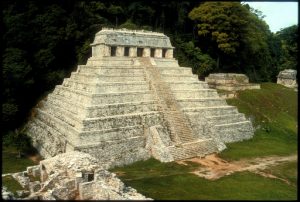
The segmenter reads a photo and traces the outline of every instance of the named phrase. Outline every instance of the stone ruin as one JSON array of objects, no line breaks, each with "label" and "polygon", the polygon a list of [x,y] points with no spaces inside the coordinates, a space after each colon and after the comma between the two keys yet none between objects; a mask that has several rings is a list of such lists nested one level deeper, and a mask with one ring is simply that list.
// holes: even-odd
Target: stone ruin
[{"label": "stone ruin", "polygon": [[245,74],[227,73],[212,73],[214,74],[209,74],[209,76],[205,78],[205,80],[208,84],[210,88],[214,88],[216,89],[230,91],[234,91],[250,89],[260,89],[260,84],[250,83],[249,84],[249,79]]},{"label": "stone ruin", "polygon": [[62,154],[60,154],[54,157],[41,161],[39,165],[27,167],[27,171],[10,174],[15,180],[19,182],[23,189],[17,191],[17,196],[14,196],[6,187],[2,187],[2,198],[8,200],[51,200],[152,200],[140,194],[134,189],[125,185],[121,180],[117,178],[115,174],[105,170],[105,166],[101,165],[97,160],[88,154],[75,151]]},{"label": "stone ruin", "polygon": [[277,77],[277,84],[280,84],[290,88],[296,88],[298,87],[297,80],[297,70],[290,69],[286,69],[284,70],[279,72],[278,76]]},{"label": "stone ruin", "polygon": [[225,99],[220,98],[216,90],[210,88],[207,82],[199,81],[197,75],[193,75],[190,67],[180,67],[177,60],[173,58],[173,48],[168,37],[161,33],[145,31],[132,31],[124,29],[111,29],[103,28],[95,37],[92,47],[92,55],[85,65],[78,65],[77,71],[72,73],[70,78],[65,78],[62,84],[56,86],[52,93],[39,103],[33,111],[31,119],[25,127],[25,132],[33,139],[33,144],[45,158],[74,150],[88,153],[110,167],[127,164],[153,157],[163,162],[167,162],[199,156],[221,151],[226,148],[225,143],[240,141],[251,138],[254,134],[251,122],[233,106],[228,106]]}]

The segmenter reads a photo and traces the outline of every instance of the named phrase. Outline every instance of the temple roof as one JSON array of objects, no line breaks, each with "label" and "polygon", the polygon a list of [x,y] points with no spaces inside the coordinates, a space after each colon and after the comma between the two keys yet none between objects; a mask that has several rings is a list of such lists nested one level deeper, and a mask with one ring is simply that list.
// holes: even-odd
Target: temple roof
[{"label": "temple roof", "polygon": [[115,29],[103,28],[102,30],[97,33],[96,34],[94,41],[91,45],[92,46],[98,45],[99,44],[103,44],[111,46],[129,46],[142,47],[165,48],[173,48],[170,41],[169,37],[168,37],[162,33],[140,30]]}]

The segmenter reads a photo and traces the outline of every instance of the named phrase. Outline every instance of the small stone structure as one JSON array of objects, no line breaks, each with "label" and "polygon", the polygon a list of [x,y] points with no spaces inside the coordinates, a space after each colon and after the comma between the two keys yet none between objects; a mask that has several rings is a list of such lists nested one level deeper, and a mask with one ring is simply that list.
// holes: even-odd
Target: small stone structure
[{"label": "small stone structure", "polygon": [[260,85],[259,84],[249,83],[249,79],[245,74],[227,73],[212,73],[214,74],[209,74],[209,76],[205,78],[205,81],[208,83],[209,87],[222,90],[233,91],[243,90],[250,89],[260,89]]},{"label": "small stone structure", "polygon": [[291,69],[286,69],[284,70],[279,72],[278,76],[277,77],[277,84],[280,84],[290,88],[296,88],[298,87],[297,80],[297,70]]},{"label": "small stone structure", "polygon": [[161,33],[145,31],[102,29],[95,37],[92,47],[92,55],[88,60],[86,65],[79,65],[76,72],[71,73],[70,78],[65,78],[62,84],[55,87],[54,91],[38,104],[31,119],[25,127],[25,132],[32,137],[33,144],[45,158],[69,151],[82,151],[90,154],[103,163],[111,167],[121,165],[128,164],[153,157],[161,161],[166,162],[198,156],[203,156],[210,153],[219,152],[226,148],[225,143],[240,141],[251,138],[254,134],[251,122],[233,106],[228,106],[225,99],[220,98],[215,89],[210,89],[206,82],[199,81],[197,75],[193,75],[190,67],[180,67],[177,60],[173,58],[173,48],[168,37]]},{"label": "small stone structure", "polygon": [[152,200],[138,193],[135,189],[125,186],[123,182],[117,178],[115,174],[104,169],[95,158],[92,157],[88,154],[74,151],[68,153],[60,154],[52,158],[41,161],[39,165],[28,167],[27,171],[11,174],[20,184],[25,189],[17,191],[18,196],[14,196],[6,187],[2,187],[2,196],[6,199],[40,200]]}]

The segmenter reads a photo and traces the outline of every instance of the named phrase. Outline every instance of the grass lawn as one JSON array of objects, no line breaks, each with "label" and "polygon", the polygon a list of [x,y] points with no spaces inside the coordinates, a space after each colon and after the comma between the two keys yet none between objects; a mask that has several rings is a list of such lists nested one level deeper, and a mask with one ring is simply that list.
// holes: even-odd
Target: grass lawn
[{"label": "grass lawn", "polygon": [[261,83],[261,90],[251,90],[239,91],[237,99],[228,99],[227,103],[238,107],[239,112],[244,113],[245,115],[253,120],[254,125],[257,129],[253,138],[246,141],[236,143],[226,144],[228,148],[219,155],[226,160],[237,160],[242,158],[246,158],[276,155],[288,155],[297,153],[297,138],[298,140],[297,132],[298,122],[297,117],[298,105],[297,92],[283,86],[272,83]]},{"label": "grass lawn", "polygon": [[25,171],[28,166],[36,165],[36,163],[26,157],[18,158],[18,153],[15,147],[3,147],[2,150],[2,173],[12,173],[16,172]]},{"label": "grass lawn", "polygon": [[[117,173],[124,183],[135,188],[139,192],[150,198],[172,200],[188,199],[203,200],[297,200],[297,162],[291,162],[267,168],[266,172],[287,180],[292,183],[288,184],[278,179],[267,178],[259,175],[248,172],[240,172],[212,181],[188,173],[196,167],[193,163],[186,166],[173,163],[161,163],[153,159],[145,161],[137,162],[131,165],[112,169],[111,171]],[[247,158],[252,158],[275,155],[280,155],[285,156],[297,153],[297,114],[298,108],[297,101],[297,92],[283,86],[272,83],[261,83],[261,90],[251,90],[239,91],[237,98],[227,100],[228,104],[237,106],[239,111],[243,113],[253,121],[254,125],[257,129],[253,138],[242,142],[227,144],[227,149],[219,155],[226,160],[235,160]]]},{"label": "grass lawn", "polygon": [[16,194],[16,191],[19,190],[23,190],[23,187],[11,176],[5,176],[7,177],[2,177],[2,184],[6,186],[7,187],[9,191],[14,192],[12,193]]},{"label": "grass lawn", "polygon": [[[210,181],[189,173],[192,170],[197,166],[193,164],[186,166],[177,164],[173,162],[169,163],[160,163],[159,161],[152,159],[148,159],[150,160],[137,162],[131,165],[112,169],[111,171],[117,173],[124,183],[136,189],[141,193],[148,197],[159,200],[193,200],[230,200],[228,199],[237,200],[291,200],[296,199],[296,195],[297,191],[295,186],[290,186],[279,180],[262,177],[262,176],[247,172],[236,173],[232,175],[221,178],[215,181]],[[296,178],[295,173],[291,170],[290,177],[294,179]],[[276,168],[277,172],[281,172],[281,169]]]}]

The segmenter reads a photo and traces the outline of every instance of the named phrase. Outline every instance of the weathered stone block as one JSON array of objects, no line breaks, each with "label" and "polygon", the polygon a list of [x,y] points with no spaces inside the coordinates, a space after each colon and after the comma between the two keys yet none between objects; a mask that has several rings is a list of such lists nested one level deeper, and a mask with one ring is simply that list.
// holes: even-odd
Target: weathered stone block
[{"label": "weathered stone block", "polygon": [[26,190],[17,190],[16,193],[18,197],[22,198],[26,197],[30,195],[30,191]]},{"label": "weathered stone block", "polygon": [[279,73],[277,77],[277,84],[279,84],[283,85],[287,87],[293,88],[297,88],[298,84],[297,86],[297,70],[290,69],[286,69],[280,72]]},{"label": "weathered stone block", "polygon": [[81,200],[88,200],[92,199],[95,193],[94,186],[95,186],[95,182],[86,182],[84,183],[80,183],[79,186],[79,195]]},{"label": "weathered stone block", "polygon": [[70,195],[70,191],[65,187],[60,187],[58,188],[54,188],[52,192],[52,196],[57,200],[67,200],[74,199],[74,195]]},{"label": "weathered stone block", "polygon": [[30,192],[36,192],[40,190],[41,189],[41,185],[39,181],[34,181],[36,182],[30,182],[29,184],[29,188]]}]

